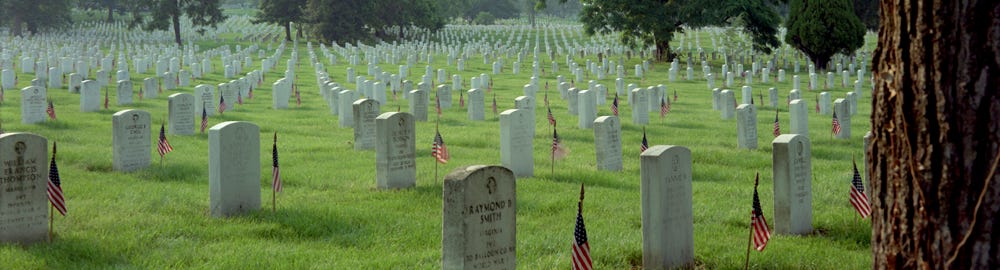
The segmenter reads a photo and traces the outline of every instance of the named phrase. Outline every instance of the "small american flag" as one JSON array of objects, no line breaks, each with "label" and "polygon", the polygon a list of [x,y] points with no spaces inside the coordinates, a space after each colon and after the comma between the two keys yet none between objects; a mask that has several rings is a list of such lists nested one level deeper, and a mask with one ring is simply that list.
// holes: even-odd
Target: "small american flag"
[{"label": "small american flag", "polygon": [[201,133],[204,133],[205,129],[207,128],[208,124],[207,110],[203,107],[203,111],[201,119],[201,124],[200,129]]},{"label": "small american flag", "polygon": [[839,135],[841,131],[841,127],[840,123],[836,114],[836,112],[833,112],[832,125],[832,131],[834,134],[835,135]]},{"label": "small american flag", "polygon": [[778,112],[776,109],[776,114],[773,126],[773,135],[776,137],[781,135],[780,128],[779,120],[778,116]]},{"label": "small american flag", "polygon": [[459,90],[460,96],[460,101],[459,103],[460,107],[464,107],[464,96],[462,92],[460,91]]},{"label": "small american flag", "polygon": [[435,96],[436,100],[436,102],[435,106],[436,112],[439,118],[442,114],[441,107],[440,96]]},{"label": "small american flag", "polygon": [[592,270],[593,266],[591,258],[588,238],[582,214],[582,205],[584,194],[584,186],[581,184],[581,197],[578,206],[578,214],[576,220],[574,231],[574,241],[572,247],[572,264],[574,270]]},{"label": "small american flag", "polygon": [[611,111],[612,111],[614,116],[618,116],[619,114],[619,110],[618,106],[619,102],[618,96],[616,93],[615,96],[611,105]]},{"label": "small american flag", "polygon": [[676,102],[678,98],[677,90],[675,89],[673,96],[673,101]]},{"label": "small american flag", "polygon": [[47,115],[48,115],[51,120],[56,120],[56,115],[53,102],[52,100],[48,100],[48,104],[46,110]]},{"label": "small american flag", "polygon": [[815,100],[815,112],[819,113],[820,111],[820,105],[818,97],[818,95]]},{"label": "small american flag", "polygon": [[856,162],[854,162],[854,171],[850,193],[850,202],[855,209],[861,217],[863,219],[867,218],[870,215],[871,211],[870,201],[869,200],[865,193],[865,189],[863,184],[862,179],[857,167]]},{"label": "small american flag", "polygon": [[660,117],[663,118],[670,110],[669,103],[667,103],[661,96],[660,109]]},{"label": "small american flag", "polygon": [[104,104],[104,109],[108,109],[109,107],[109,92],[108,88],[105,88],[105,92],[104,101],[103,106]]},{"label": "small american flag", "polygon": [[551,109],[552,108],[547,108],[547,118],[550,124],[550,125],[555,126],[556,124],[556,120],[553,115]]},{"label": "small american flag", "polygon": [[549,105],[549,101],[547,93],[547,90],[544,94],[544,104],[547,108]]},{"label": "small american flag", "polygon": [[224,100],[224,96],[222,95],[220,95],[220,102],[218,107],[218,111],[220,114],[224,113],[224,112],[227,108],[226,104]]},{"label": "small american flag", "polygon": [[47,192],[50,203],[61,215],[66,216],[66,209],[65,202],[58,170],[56,163],[56,144],[54,141],[53,146],[53,155],[50,163],[49,178],[47,185]]},{"label": "small american flag", "polygon": [[759,179],[759,174],[758,172],[755,182],[753,201],[751,222],[753,245],[756,250],[763,251],[770,237],[769,229],[761,208],[759,197],[757,190],[757,186]]},{"label": "small american flag", "polygon": [[161,129],[159,135],[158,143],[157,146],[157,150],[161,158],[166,154],[172,151],[173,149],[172,147],[169,143],[165,134],[164,124],[161,124]]},{"label": "small american flag", "polygon": [[252,100],[254,96],[253,93],[253,89],[254,89],[252,85],[249,89],[248,94],[248,99]]},{"label": "small american flag", "polygon": [[640,153],[644,152],[645,151],[649,148],[646,134],[645,129],[644,127],[643,131],[643,135],[640,147]]},{"label": "small american flag", "polygon": [[243,105],[243,101],[241,92],[239,91],[237,91],[237,102],[239,105]]},{"label": "small american flag", "polygon": [[301,97],[300,92],[296,86],[295,92],[296,102],[297,106],[301,106]]},{"label": "small american flag", "polygon": [[432,155],[439,163],[446,164],[450,158],[450,155],[439,131],[436,131],[436,133],[432,147]]},{"label": "small american flag", "polygon": [[552,153],[554,157],[558,151],[559,153],[561,146],[559,140],[558,133],[557,135],[557,131],[554,127],[553,131],[552,148]]},{"label": "small american flag", "polygon": [[498,112],[497,102],[496,99],[495,94],[493,95],[492,106],[492,110],[495,116]]},{"label": "small american flag", "polygon": [[276,143],[277,137],[275,131],[274,135],[272,153],[273,166],[272,169],[272,188],[274,192],[281,192],[283,189],[283,185],[280,178],[280,173],[278,157],[278,149]]}]

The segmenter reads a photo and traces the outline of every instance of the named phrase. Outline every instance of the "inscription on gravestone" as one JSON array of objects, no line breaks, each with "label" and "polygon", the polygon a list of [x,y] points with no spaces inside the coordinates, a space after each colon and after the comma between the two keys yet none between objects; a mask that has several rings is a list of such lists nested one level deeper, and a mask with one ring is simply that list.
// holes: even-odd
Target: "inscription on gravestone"
[{"label": "inscription on gravestone", "polygon": [[442,254],[442,269],[516,269],[516,182],[513,172],[504,167],[476,165],[459,168],[445,176],[443,191]]},{"label": "inscription on gravestone", "polygon": [[0,135],[0,179],[0,243],[17,243],[26,244],[47,240],[48,203],[46,190],[49,172],[46,138],[31,133],[5,133]]}]

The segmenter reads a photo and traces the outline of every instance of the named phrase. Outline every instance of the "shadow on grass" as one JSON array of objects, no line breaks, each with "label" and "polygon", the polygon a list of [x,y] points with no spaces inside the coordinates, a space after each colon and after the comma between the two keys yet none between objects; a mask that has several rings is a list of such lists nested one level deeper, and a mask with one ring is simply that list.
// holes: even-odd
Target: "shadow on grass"
[{"label": "shadow on grass", "polygon": [[366,228],[365,224],[374,224],[375,220],[369,220],[363,215],[344,215],[334,212],[323,212],[316,209],[282,208],[275,212],[271,212],[270,205],[264,205],[261,210],[252,216],[238,217],[236,219],[245,219],[250,222],[272,222],[279,226],[266,226],[256,230],[256,234],[259,238],[282,241],[298,239],[303,240],[318,240],[327,241],[340,246],[349,247],[360,247],[369,246],[369,240],[374,238]]},{"label": "shadow on grass", "polygon": [[626,191],[639,189],[639,182],[632,183],[626,182],[626,179],[605,177],[592,174],[584,174],[580,172],[563,172],[557,171],[554,176],[545,171],[540,174],[536,171],[536,175],[540,176],[544,176],[543,180],[549,180],[557,182],[576,184],[584,183],[588,186],[595,186],[616,189]]},{"label": "shadow on grass", "polygon": [[62,238],[57,234],[51,243],[37,243],[27,248],[26,251],[48,263],[45,267],[52,269],[81,269],[90,268],[94,269],[105,268],[120,268],[128,263],[123,257],[119,256],[119,252],[114,251],[102,246],[97,242],[82,238]]}]

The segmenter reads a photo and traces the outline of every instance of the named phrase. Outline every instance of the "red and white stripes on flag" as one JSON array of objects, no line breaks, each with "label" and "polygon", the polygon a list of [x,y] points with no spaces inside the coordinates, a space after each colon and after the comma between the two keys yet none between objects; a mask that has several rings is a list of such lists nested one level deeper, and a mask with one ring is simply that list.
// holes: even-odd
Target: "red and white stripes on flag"
[{"label": "red and white stripes on flag", "polygon": [[871,207],[870,202],[868,198],[865,193],[865,189],[859,172],[857,168],[856,162],[854,162],[854,171],[850,193],[850,202],[855,209],[861,217],[863,219],[867,218],[871,212]]},{"label": "red and white stripes on flag", "polygon": [[776,137],[781,135],[779,120],[778,116],[778,112],[776,109],[776,114],[773,126],[773,135]]},{"label": "red and white stripes on flag", "polygon": [[224,113],[224,112],[227,108],[227,106],[223,95],[220,95],[220,102],[217,109],[220,114]]},{"label": "red and white stripes on flag", "polygon": [[276,143],[277,137],[275,131],[274,136],[272,154],[273,165],[272,170],[272,188],[274,192],[281,192],[283,189],[283,185],[280,178],[280,171],[278,157],[278,151]]},{"label": "red and white stripes on flag", "polygon": [[200,132],[203,133],[204,133],[206,128],[207,128],[208,124],[207,109],[206,110],[203,106],[203,111],[201,119]]},{"label": "red and white stripes on flag", "polygon": [[47,114],[51,120],[56,120],[56,115],[53,102],[51,101],[53,100],[48,100],[46,111]]},{"label": "red and white stripes on flag", "polygon": [[832,131],[834,135],[839,135],[841,131],[841,126],[837,116],[836,112],[833,112],[832,123]]},{"label": "red and white stripes on flag", "polygon": [[754,248],[759,251],[763,251],[769,241],[770,235],[767,223],[762,211],[760,204],[759,196],[757,190],[757,184],[759,180],[759,173],[755,180],[755,184],[753,198],[752,215],[750,224],[752,231],[752,240]]},{"label": "red and white stripes on flag", "polygon": [[441,108],[440,96],[436,96],[436,103],[435,107],[438,117],[440,117],[442,113]]},{"label": "red and white stripes on flag", "polygon": [[574,231],[574,239],[572,247],[572,262],[573,270],[593,270],[593,265],[590,253],[589,243],[585,226],[582,214],[583,186],[581,184],[581,199],[578,208],[578,214],[576,220]]},{"label": "red and white stripes on flag", "polygon": [[549,122],[550,125],[555,126],[557,122],[552,113],[551,108],[547,108],[547,118]]},{"label": "red and white stripes on flag", "polygon": [[166,138],[164,126],[165,125],[161,124],[161,130],[159,134],[159,137],[157,147],[157,151],[161,157],[161,158],[166,154],[172,151],[173,149]]},{"label": "red and white stripes on flag", "polygon": [[61,183],[58,170],[56,163],[56,144],[54,141],[53,146],[53,152],[50,165],[49,176],[49,180],[47,184],[47,192],[50,203],[61,215],[65,216],[67,212],[63,192],[61,188]]},{"label": "red and white stripes on flag", "polygon": [[614,116],[618,116],[619,114],[619,99],[617,93],[616,93],[612,103],[611,106],[611,110]]},{"label": "red and white stripes on flag", "polygon": [[439,131],[436,131],[436,133],[432,147],[432,155],[439,163],[446,164],[450,158],[450,154],[447,148]]}]

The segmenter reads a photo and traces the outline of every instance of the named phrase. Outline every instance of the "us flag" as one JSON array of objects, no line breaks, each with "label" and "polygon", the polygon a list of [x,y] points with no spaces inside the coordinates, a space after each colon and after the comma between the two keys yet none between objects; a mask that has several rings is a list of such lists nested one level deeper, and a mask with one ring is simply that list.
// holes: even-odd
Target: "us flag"
[{"label": "us flag", "polygon": [[611,111],[612,111],[614,116],[618,116],[619,114],[619,109],[618,107],[619,101],[617,93],[616,93],[612,103],[611,106]]},{"label": "us flag", "polygon": [[273,166],[272,169],[272,188],[274,192],[280,192],[284,189],[282,183],[280,179],[280,173],[278,157],[278,151],[276,143],[277,137],[275,131],[274,135],[272,153]]},{"label": "us flag", "polygon": [[669,105],[661,96],[660,109],[660,116],[661,118],[665,117],[666,114],[669,113],[670,109]]},{"label": "us flag", "polygon": [[464,107],[464,97],[462,92],[460,91],[459,90],[460,96],[460,101],[459,103],[460,107]]},{"label": "us flag", "polygon": [[47,184],[47,192],[50,203],[60,214],[64,216],[66,215],[66,210],[65,201],[61,185],[58,169],[56,163],[56,144],[54,141],[53,146],[53,152],[50,164],[49,176],[49,180]]},{"label": "us flag", "polygon": [[757,190],[757,186],[759,181],[759,173],[758,173],[755,180],[752,211],[751,224],[753,245],[756,250],[763,251],[769,241],[770,235],[766,220],[761,209],[759,197]]},{"label": "us flag", "polygon": [[253,93],[253,87],[252,85],[249,89],[248,94],[248,99],[251,99],[252,100],[254,96]]},{"label": "us flag", "polygon": [[820,106],[818,96],[817,96],[815,100],[815,112],[819,113],[820,111]]},{"label": "us flag", "polygon": [[868,198],[865,193],[865,190],[860,173],[859,173],[855,160],[854,165],[854,171],[850,193],[850,202],[855,209],[861,217],[863,219],[867,218],[871,212],[870,202]]},{"label": "us flag", "polygon": [[109,92],[108,88],[105,88],[105,92],[104,101],[103,106],[104,104],[104,109],[108,109],[109,107],[109,96],[108,92]]},{"label": "us flag", "polygon": [[779,120],[778,115],[778,110],[776,110],[776,114],[773,126],[773,135],[776,137],[781,135],[780,128]]},{"label": "us flag", "polygon": [[[547,93],[547,91],[544,94],[544,104],[547,108],[549,105],[549,101]],[[547,88],[545,89],[547,90]]]},{"label": "us flag", "polygon": [[432,155],[439,163],[446,164],[450,158],[450,155],[439,131],[436,130],[436,133],[432,147]]},{"label": "us flag", "polygon": [[559,140],[558,133],[557,135],[557,131],[554,127],[553,131],[552,148],[552,154],[554,158],[557,154],[557,153],[561,151],[561,146]]},{"label": "us flag", "polygon": [[241,92],[239,91],[237,91],[237,102],[239,105],[243,105],[243,101]]},{"label": "us flag", "polygon": [[493,96],[492,106],[492,110],[495,115],[498,113],[497,101],[496,100],[495,93]]},{"label": "us flag", "polygon": [[837,116],[836,112],[833,112],[832,125],[832,131],[835,135],[839,135],[841,131],[841,126]]},{"label": "us flag", "polygon": [[300,92],[296,86],[295,91],[296,102],[297,106],[301,106],[301,99]]},{"label": "us flag", "polygon": [[227,108],[226,104],[224,100],[224,96],[222,95],[220,95],[220,102],[218,107],[218,111],[220,114],[224,113],[224,112]]},{"label": "us flag", "polygon": [[649,148],[646,134],[645,129],[644,127],[643,129],[643,135],[640,147],[640,153],[644,152],[645,151]]},{"label": "us flag", "polygon": [[441,108],[440,96],[435,96],[436,100],[435,108],[437,113],[438,117],[440,117],[442,113]]},{"label": "us flag", "polygon": [[677,90],[675,89],[673,96],[673,101],[676,102],[678,98]]},{"label": "us flag", "polygon": [[166,138],[164,126],[165,125],[161,124],[161,130],[160,130],[158,142],[157,146],[157,150],[161,158],[166,154],[172,151],[173,149]]},{"label": "us flag", "polygon": [[547,118],[550,124],[550,125],[555,126],[556,124],[556,120],[553,115],[551,109],[552,108],[547,108]]},{"label": "us flag", "polygon": [[53,102],[50,98],[47,103],[49,103],[47,105],[46,112],[47,114],[51,120],[56,120],[56,115]]},{"label": "us flag", "polygon": [[203,113],[202,113],[200,129],[201,133],[204,133],[205,129],[207,128],[208,124],[207,110],[203,107]]},{"label": "us flag", "polygon": [[574,239],[572,247],[572,264],[574,270],[592,270],[593,266],[591,258],[589,244],[586,230],[582,214],[582,204],[584,196],[584,187],[581,183],[581,196],[578,205],[578,214],[576,220],[574,231]]}]

